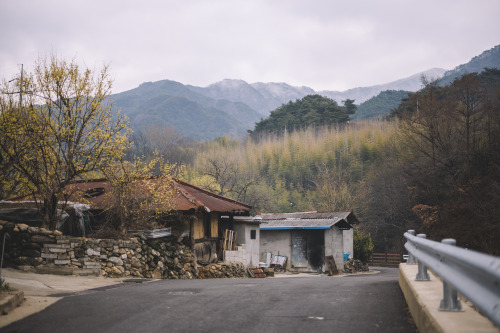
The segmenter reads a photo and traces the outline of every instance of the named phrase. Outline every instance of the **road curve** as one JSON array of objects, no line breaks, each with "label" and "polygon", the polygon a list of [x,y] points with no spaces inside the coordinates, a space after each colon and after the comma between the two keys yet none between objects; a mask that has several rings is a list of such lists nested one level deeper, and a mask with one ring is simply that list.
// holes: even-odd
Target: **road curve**
[{"label": "road curve", "polygon": [[258,279],[169,280],[140,283],[126,283],[67,295],[60,301],[40,312],[1,329],[2,332],[236,332],[417,332],[398,285],[398,271],[394,268],[374,268],[381,273],[338,277],[330,277],[322,275]]}]

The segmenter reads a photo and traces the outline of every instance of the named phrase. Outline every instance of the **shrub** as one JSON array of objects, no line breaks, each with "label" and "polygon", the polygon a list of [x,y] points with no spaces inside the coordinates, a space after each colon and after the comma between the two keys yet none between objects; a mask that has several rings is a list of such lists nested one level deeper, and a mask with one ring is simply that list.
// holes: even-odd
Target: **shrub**
[{"label": "shrub", "polygon": [[6,283],[4,278],[1,278],[0,281],[0,291],[7,291],[11,290],[10,285],[7,283]]},{"label": "shrub", "polygon": [[365,233],[361,231],[357,228],[354,228],[353,234],[354,250],[354,259],[358,259],[364,263],[366,263],[371,260],[373,248],[374,247],[372,242],[370,233]]}]

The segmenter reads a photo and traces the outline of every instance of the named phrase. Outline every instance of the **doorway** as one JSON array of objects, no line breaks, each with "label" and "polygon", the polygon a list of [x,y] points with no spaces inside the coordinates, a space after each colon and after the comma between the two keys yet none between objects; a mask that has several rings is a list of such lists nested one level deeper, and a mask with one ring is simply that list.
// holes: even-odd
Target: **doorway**
[{"label": "doorway", "polygon": [[291,235],[292,248],[291,255],[291,268],[299,268],[304,267],[305,269],[308,265],[307,254],[307,232],[304,230],[292,230]]},{"label": "doorway", "polygon": [[312,270],[315,271],[321,272],[324,264],[324,230],[309,230],[308,235],[308,253],[309,263]]}]

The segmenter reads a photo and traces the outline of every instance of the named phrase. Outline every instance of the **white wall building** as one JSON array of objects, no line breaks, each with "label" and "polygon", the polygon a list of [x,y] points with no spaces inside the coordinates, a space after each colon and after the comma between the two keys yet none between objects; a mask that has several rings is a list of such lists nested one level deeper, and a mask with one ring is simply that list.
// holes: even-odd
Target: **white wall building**
[{"label": "white wall building", "polygon": [[260,226],[260,261],[265,263],[268,251],[275,255],[285,256],[288,258],[286,266],[287,270],[296,271],[313,271],[324,272],[329,270],[326,258],[332,256],[338,270],[344,270],[344,253],[349,253],[349,258],[353,257],[353,233],[352,224],[359,222],[352,212],[305,212],[303,213],[268,214],[259,215],[263,222]]},{"label": "white wall building", "polygon": [[236,234],[236,250],[227,251],[227,249],[224,254],[224,262],[240,263],[249,268],[252,267],[259,267],[259,257],[260,253],[259,249],[260,239],[260,225],[262,222],[261,218],[255,217],[239,217],[235,216],[232,220],[232,229]]}]

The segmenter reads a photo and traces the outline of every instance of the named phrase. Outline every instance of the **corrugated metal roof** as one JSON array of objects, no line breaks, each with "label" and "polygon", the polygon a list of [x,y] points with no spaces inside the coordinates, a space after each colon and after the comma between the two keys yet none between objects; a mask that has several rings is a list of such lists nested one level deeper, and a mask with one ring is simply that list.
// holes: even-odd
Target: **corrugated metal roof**
[{"label": "corrugated metal roof", "polygon": [[174,184],[178,190],[176,200],[178,210],[184,210],[188,206],[197,210],[202,209],[209,212],[211,211],[224,213],[227,212],[238,213],[242,215],[249,215],[252,206],[221,196],[195,186],[186,182],[174,178]]},{"label": "corrugated metal roof", "polygon": [[352,227],[343,219],[334,218],[332,219],[296,219],[274,220],[268,220],[266,224],[261,225],[260,229],[265,230],[275,230],[298,229],[331,229],[335,224],[341,229],[349,229]]},{"label": "corrugated metal roof", "polygon": [[335,212],[337,211],[326,212],[310,211],[312,212],[305,212],[283,213],[267,213],[259,214],[263,219],[270,220],[293,219],[334,219],[332,218],[346,219],[350,216],[354,214],[350,211]]},{"label": "corrugated metal roof", "polygon": [[262,218],[262,220],[268,222],[260,226],[260,230],[280,230],[303,229],[322,229],[324,230],[329,229],[335,225],[342,230],[353,228],[347,219],[355,219],[354,215],[350,212],[301,212],[299,213],[289,213],[267,214],[262,214],[258,216]]},{"label": "corrugated metal roof", "polygon": [[[233,219],[234,222],[238,223],[238,222],[242,223],[257,224],[266,223],[266,221],[262,220],[260,217],[256,216],[234,216]],[[224,216],[221,218],[228,218],[227,216],[225,217]]]},{"label": "corrugated metal roof", "polygon": [[[240,215],[249,215],[252,206],[224,197],[202,189],[183,181],[176,179],[172,179],[172,183],[175,188],[174,206],[171,210],[178,211],[199,211],[228,213]],[[70,194],[69,201],[87,203],[94,209],[104,209],[110,204],[112,197],[111,187],[105,179],[99,179],[95,180],[81,181],[72,183],[66,187],[66,192]],[[30,196],[15,199],[16,201],[25,200],[29,200]],[[158,179],[152,179],[148,181],[158,181]]]}]

